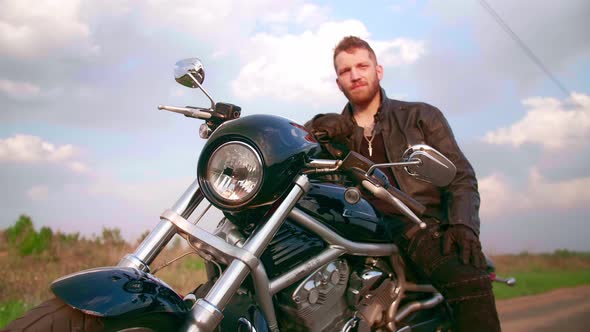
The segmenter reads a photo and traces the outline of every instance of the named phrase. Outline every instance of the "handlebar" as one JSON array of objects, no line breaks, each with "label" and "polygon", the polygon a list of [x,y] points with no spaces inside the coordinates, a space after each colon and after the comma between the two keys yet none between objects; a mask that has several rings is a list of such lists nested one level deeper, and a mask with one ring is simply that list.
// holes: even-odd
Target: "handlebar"
[{"label": "handlebar", "polygon": [[206,120],[211,118],[213,114],[203,111],[201,111],[206,109],[189,108],[185,107],[181,107],[169,106],[159,105],[158,108],[160,110],[164,110],[182,114],[187,117],[189,117]]},{"label": "handlebar", "polygon": [[344,171],[354,178],[368,191],[381,200],[389,203],[421,228],[424,229],[427,225],[416,215],[422,215],[427,208],[410,196],[390,185],[388,180],[384,173],[377,170],[380,167],[386,166],[383,164],[375,164],[371,161],[363,156],[355,152],[350,152],[344,160],[329,160],[319,159],[313,160],[307,164],[308,170],[303,172],[309,174],[328,173],[338,171]]}]

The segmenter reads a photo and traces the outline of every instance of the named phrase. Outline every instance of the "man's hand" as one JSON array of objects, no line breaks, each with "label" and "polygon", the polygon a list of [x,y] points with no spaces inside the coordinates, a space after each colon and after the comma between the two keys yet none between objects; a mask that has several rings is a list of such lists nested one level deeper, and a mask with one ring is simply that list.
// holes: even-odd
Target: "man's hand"
[{"label": "man's hand", "polygon": [[451,225],[446,231],[443,238],[443,255],[449,255],[453,249],[458,251],[462,261],[466,265],[471,263],[475,267],[484,269],[486,265],[486,261],[481,249],[481,245],[478,237],[472,229],[464,225],[456,224],[458,225]]},{"label": "man's hand", "polygon": [[320,143],[325,143],[330,142],[343,144],[348,136],[350,136],[353,130],[353,124],[346,120],[345,117],[339,114],[333,113],[328,114],[322,114],[315,117],[311,122],[311,131]]}]

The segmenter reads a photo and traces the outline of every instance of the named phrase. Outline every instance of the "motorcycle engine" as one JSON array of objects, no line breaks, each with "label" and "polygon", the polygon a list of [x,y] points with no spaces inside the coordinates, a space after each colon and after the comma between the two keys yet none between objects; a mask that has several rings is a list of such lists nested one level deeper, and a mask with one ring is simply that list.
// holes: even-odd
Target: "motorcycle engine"
[{"label": "motorcycle engine", "polygon": [[279,298],[279,315],[283,318],[282,321],[289,321],[295,325],[288,325],[288,330],[322,331],[326,330],[333,331],[335,326],[342,326],[347,317],[350,317],[350,311],[347,304],[345,294],[347,287],[350,271],[348,263],[344,260],[336,260],[327,264],[310,275],[300,283],[277,294]]},{"label": "motorcycle engine", "polygon": [[372,264],[366,265],[364,270],[357,271],[353,271],[350,276],[349,285],[346,296],[349,303],[354,306],[356,311],[355,316],[360,319],[357,331],[369,331],[371,327],[375,328],[386,324],[385,314],[391,304],[398,297],[395,291],[397,284],[397,280],[381,260],[373,260]]}]

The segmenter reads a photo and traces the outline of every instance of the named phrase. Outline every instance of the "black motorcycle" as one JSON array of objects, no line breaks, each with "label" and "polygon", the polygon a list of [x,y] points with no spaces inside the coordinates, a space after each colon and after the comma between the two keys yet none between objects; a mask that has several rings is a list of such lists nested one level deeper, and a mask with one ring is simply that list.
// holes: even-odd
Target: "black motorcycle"
[{"label": "black motorcycle", "polygon": [[[422,280],[406,267],[402,257],[388,236],[392,221],[412,223],[421,228],[427,227],[419,218],[425,207],[390,184],[380,169],[390,167],[403,167],[412,177],[444,187],[454,178],[456,169],[448,159],[428,145],[416,145],[408,149],[397,163],[375,164],[358,154],[350,151],[342,160],[317,159],[323,148],[304,127],[285,118],[269,115],[241,116],[241,108],[227,103],[215,103],[201,85],[206,75],[199,59],[187,59],[176,63],[175,78],[181,85],[201,89],[211,102],[210,108],[160,106],[159,109],[180,113],[188,117],[206,120],[200,129],[200,136],[207,139],[198,162],[198,177],[172,208],[162,213],[160,222],[132,254],[125,256],[116,267],[104,267],[79,272],[56,280],[50,287],[57,298],[43,303],[9,325],[8,331],[177,331],[448,331],[452,313],[444,298],[433,286]],[[181,235],[206,262],[208,281],[183,298],[150,272],[150,265],[175,234]],[[196,211],[206,211],[212,204],[225,215],[212,233],[199,226],[200,216],[193,223],[187,220]],[[388,202],[399,214],[399,219],[384,215],[370,203],[376,200]],[[510,284],[515,280],[495,278],[493,265],[488,261],[491,278]]]}]

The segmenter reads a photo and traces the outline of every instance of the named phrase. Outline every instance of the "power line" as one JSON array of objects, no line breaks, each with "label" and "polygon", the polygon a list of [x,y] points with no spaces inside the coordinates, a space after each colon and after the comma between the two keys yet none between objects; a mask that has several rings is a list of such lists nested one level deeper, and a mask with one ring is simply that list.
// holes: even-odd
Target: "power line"
[{"label": "power line", "polygon": [[568,98],[570,96],[570,92],[551,72],[544,64],[524,42],[508,25],[494,9],[484,0],[480,0],[480,4],[484,7],[497,22],[512,38],[522,49],[525,53],[553,82]]}]

